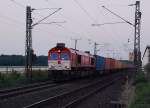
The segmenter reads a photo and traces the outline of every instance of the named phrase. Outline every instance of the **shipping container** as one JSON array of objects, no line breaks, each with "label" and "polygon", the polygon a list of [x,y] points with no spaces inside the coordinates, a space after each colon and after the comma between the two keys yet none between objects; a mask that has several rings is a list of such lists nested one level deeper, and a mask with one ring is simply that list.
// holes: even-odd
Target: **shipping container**
[{"label": "shipping container", "polygon": [[105,70],[110,70],[110,58],[105,58]]},{"label": "shipping container", "polygon": [[118,67],[118,60],[115,60],[115,68],[117,71]]},{"label": "shipping container", "polygon": [[105,62],[104,59],[105,61],[104,57],[96,55],[96,70],[104,70],[105,66]]},{"label": "shipping container", "polygon": [[110,61],[110,70],[116,69],[115,68],[115,60],[111,58]]},{"label": "shipping container", "polygon": [[121,69],[122,65],[120,61],[118,61],[118,69]]}]

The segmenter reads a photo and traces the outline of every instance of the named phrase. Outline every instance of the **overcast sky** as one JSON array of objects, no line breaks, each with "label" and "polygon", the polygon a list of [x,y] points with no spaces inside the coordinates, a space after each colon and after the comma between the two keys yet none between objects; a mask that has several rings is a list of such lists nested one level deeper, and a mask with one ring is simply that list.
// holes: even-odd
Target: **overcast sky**
[{"label": "overcast sky", "polygon": [[[67,23],[52,24],[48,25],[40,24],[33,28],[33,49],[37,55],[47,55],[48,50],[53,47],[54,47],[57,42],[62,42],[66,43],[66,46],[74,48],[74,41],[71,39],[80,38],[77,45],[77,49],[85,51],[89,50],[93,53],[94,42],[101,44],[98,48],[100,50],[98,54],[111,57],[126,59],[128,58],[128,51],[133,49],[134,32],[134,28],[130,25],[125,23],[112,25],[107,25],[96,27],[90,26],[93,24],[100,24],[110,22],[118,22],[122,21],[122,20],[113,15],[101,7],[104,5],[111,10],[134,24],[134,18],[135,8],[134,6],[130,7],[127,5],[131,4],[135,4],[135,0],[1,0],[0,7],[0,54],[20,54],[24,55],[25,51],[25,32],[26,6],[29,5],[33,8],[37,9],[48,8],[62,8],[62,9],[53,15],[43,22],[44,23],[57,22],[61,22],[65,21]],[[141,45],[142,55],[146,45],[149,44],[150,38],[149,36],[150,32],[149,27],[150,29],[150,23],[149,8],[150,0],[142,0],[141,3],[142,18],[141,33]],[[55,11],[54,9],[49,10],[49,9],[43,10],[37,10],[33,11],[32,15],[33,19],[33,23],[34,23],[42,18]],[[131,40],[128,44],[128,37]]]}]

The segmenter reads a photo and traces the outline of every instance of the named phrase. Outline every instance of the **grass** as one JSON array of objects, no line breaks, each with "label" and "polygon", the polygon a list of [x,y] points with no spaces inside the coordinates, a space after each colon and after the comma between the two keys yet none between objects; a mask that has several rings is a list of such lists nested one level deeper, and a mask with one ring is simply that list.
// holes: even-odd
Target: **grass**
[{"label": "grass", "polygon": [[[13,72],[5,73],[0,73],[0,88],[5,88],[15,86],[26,84],[31,83],[26,77],[25,74],[15,71],[11,71]],[[35,82],[43,81],[48,80],[48,71],[45,71],[41,70],[43,71],[39,70],[34,71],[36,70],[32,71],[32,83]]]},{"label": "grass", "polygon": [[6,73],[8,74],[2,73],[0,73],[0,87],[7,87],[11,86],[16,85],[20,82],[20,83],[24,81],[22,80],[25,80],[25,76],[15,71],[10,72],[12,73]]},{"label": "grass", "polygon": [[144,75],[145,74],[141,72],[141,73],[138,74],[135,81],[135,95],[134,100],[129,106],[129,108],[150,108],[150,82],[147,81]]},{"label": "grass", "polygon": [[33,81],[37,82],[35,81],[41,81],[48,80],[48,71],[35,70],[37,71],[32,71],[32,74],[33,78],[32,76]]}]

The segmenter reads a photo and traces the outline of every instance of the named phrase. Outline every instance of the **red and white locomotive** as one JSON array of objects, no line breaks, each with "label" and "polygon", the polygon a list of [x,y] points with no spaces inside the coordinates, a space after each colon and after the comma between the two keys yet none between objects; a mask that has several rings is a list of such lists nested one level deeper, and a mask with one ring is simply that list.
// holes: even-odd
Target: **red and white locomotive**
[{"label": "red and white locomotive", "polygon": [[63,43],[57,43],[56,47],[53,48],[49,50],[48,55],[48,69],[51,70],[83,70],[94,69],[95,67],[95,59],[93,55],[92,55],[88,52],[83,52],[70,48],[65,47],[65,44]]},{"label": "red and white locomotive", "polygon": [[49,75],[53,78],[57,80],[66,80],[75,78],[79,78],[88,76],[92,76],[104,74],[108,74],[110,73],[134,68],[134,64],[128,61],[123,61],[110,58],[104,57],[97,55],[93,55],[88,52],[85,52],[77,50],[70,48],[65,47],[65,44],[63,43],[58,43],[56,46],[56,47],[50,49],[48,53],[48,65]]}]

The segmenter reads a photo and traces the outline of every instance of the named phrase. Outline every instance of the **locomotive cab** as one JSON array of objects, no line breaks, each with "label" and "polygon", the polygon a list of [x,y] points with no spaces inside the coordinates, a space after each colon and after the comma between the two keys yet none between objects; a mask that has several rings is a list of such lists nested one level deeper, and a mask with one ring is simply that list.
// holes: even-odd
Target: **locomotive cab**
[{"label": "locomotive cab", "polygon": [[57,46],[51,49],[48,54],[48,66],[49,70],[71,70],[70,61],[70,53],[68,49],[66,47],[65,49],[65,44],[61,43],[57,43]]}]

